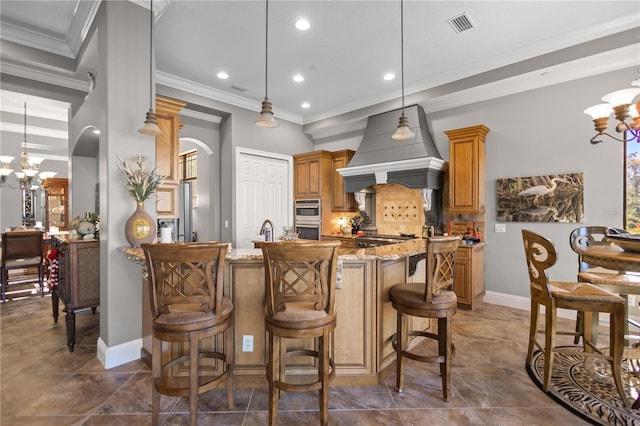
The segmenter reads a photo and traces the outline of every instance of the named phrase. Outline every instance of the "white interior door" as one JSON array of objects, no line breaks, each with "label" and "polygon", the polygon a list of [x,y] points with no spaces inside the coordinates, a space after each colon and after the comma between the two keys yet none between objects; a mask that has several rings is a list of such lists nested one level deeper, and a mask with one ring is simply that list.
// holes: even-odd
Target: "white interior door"
[{"label": "white interior door", "polygon": [[258,235],[261,226],[265,220],[269,219],[274,224],[274,239],[282,234],[282,227],[286,225],[293,225],[293,197],[292,192],[293,170],[293,160],[291,156],[245,149],[237,147],[236,164],[237,168],[236,183],[236,220],[234,224],[237,248],[253,248],[253,240],[259,239]]}]

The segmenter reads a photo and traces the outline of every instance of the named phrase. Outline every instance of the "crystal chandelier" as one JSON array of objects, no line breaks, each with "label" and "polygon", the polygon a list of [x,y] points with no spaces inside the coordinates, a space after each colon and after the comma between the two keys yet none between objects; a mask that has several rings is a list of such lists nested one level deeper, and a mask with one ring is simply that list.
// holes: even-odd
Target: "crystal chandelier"
[{"label": "crystal chandelier", "polygon": [[7,177],[13,173],[15,173],[20,189],[31,190],[38,188],[41,179],[52,177],[57,173],[53,172],[43,172],[41,175],[39,169],[40,165],[44,159],[37,157],[29,157],[27,150],[27,105],[25,101],[24,106],[24,138],[22,143],[23,151],[21,155],[21,169],[15,172],[11,167],[11,163],[15,158],[12,156],[0,156],[0,186],[7,186]]},{"label": "crystal chandelier", "polygon": [[[615,140],[622,142],[636,141],[640,142],[640,99],[634,105],[633,100],[640,95],[640,79],[637,79],[630,84],[635,88],[629,88],[620,90],[607,94],[600,99],[606,103],[596,105],[586,109],[584,113],[592,117],[597,134],[590,140],[591,144],[595,144],[603,142],[599,136],[605,135]],[[615,128],[616,133],[622,133],[623,137],[619,138],[607,132],[608,120],[613,112],[618,123]]]}]

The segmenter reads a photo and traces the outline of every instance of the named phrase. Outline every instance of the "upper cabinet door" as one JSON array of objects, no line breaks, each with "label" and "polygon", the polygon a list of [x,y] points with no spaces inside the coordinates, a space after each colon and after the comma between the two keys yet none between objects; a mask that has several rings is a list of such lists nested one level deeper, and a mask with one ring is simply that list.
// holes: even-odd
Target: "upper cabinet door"
[{"label": "upper cabinet door", "polygon": [[179,113],[186,104],[185,102],[161,97],[156,97],[156,113],[159,127],[165,134],[156,137],[156,173],[166,176],[164,183],[158,188],[157,193],[156,213],[158,218],[174,218],[178,217],[178,195],[179,181],[178,168],[179,146],[179,131],[183,125],[179,118]]},{"label": "upper cabinet door", "polygon": [[449,138],[450,142],[449,183],[449,212],[456,214],[480,214],[485,212],[485,138],[489,130],[486,126],[480,125],[445,132]]},{"label": "upper cabinet door", "polygon": [[332,164],[330,152],[320,150],[294,156],[295,182],[295,198],[321,198],[324,190],[328,195],[331,190],[331,168]]},{"label": "upper cabinet door", "polygon": [[353,192],[348,194],[345,190],[344,179],[341,174],[337,172],[337,169],[346,167],[348,163],[356,152],[348,149],[340,151],[333,152],[333,165],[332,169],[333,173],[332,192],[332,211],[337,212],[356,211],[356,204]]}]

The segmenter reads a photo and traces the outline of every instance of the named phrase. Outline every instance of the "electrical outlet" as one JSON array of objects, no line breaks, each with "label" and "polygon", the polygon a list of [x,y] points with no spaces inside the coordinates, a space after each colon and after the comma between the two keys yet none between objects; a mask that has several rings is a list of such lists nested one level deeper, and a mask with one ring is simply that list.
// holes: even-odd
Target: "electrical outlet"
[{"label": "electrical outlet", "polygon": [[496,223],[495,226],[495,233],[506,233],[506,224],[502,223]]},{"label": "electrical outlet", "polygon": [[337,263],[336,278],[336,284],[335,288],[338,289],[342,289],[342,274],[343,260],[339,259]]},{"label": "electrical outlet", "polygon": [[253,352],[253,335],[243,335],[242,347],[242,351],[245,352]]}]

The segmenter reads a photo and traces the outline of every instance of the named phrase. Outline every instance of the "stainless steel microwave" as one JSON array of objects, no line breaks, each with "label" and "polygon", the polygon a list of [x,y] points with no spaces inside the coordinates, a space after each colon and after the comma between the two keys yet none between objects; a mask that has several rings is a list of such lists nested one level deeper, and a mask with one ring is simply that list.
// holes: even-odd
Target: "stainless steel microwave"
[{"label": "stainless steel microwave", "polygon": [[304,222],[305,223],[310,223],[319,224],[321,220],[321,201],[318,199],[299,199],[295,201],[295,218],[296,224]]}]

